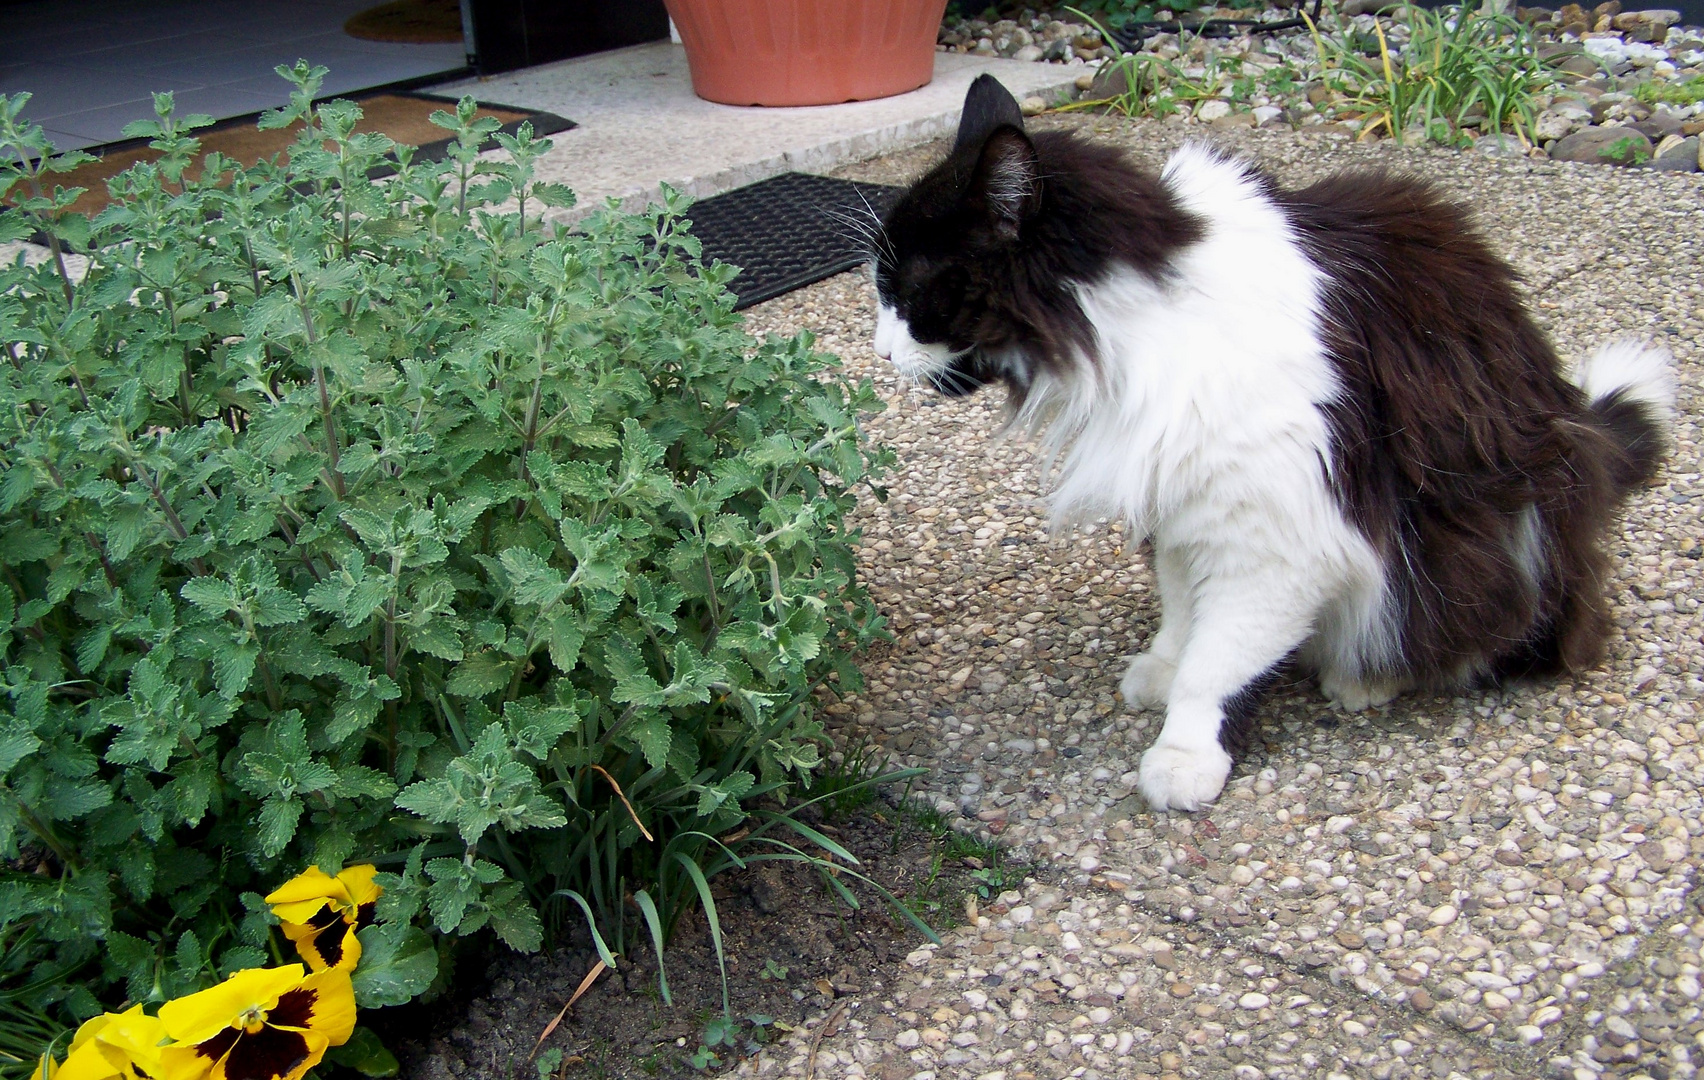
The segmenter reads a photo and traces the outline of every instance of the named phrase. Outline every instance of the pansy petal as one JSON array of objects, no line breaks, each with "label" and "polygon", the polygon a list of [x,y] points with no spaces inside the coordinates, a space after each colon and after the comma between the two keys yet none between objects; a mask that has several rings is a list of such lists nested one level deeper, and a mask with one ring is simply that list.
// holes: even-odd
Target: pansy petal
[{"label": "pansy petal", "polygon": [[306,923],[329,902],[352,909],[355,904],[343,882],[320,871],[317,866],[310,866],[306,871],[281,886],[264,899],[281,921],[289,923]]},{"label": "pansy petal", "polygon": [[346,868],[338,873],[337,880],[344,885],[352,902],[357,907],[374,903],[383,894],[383,888],[375,883],[377,871],[376,865],[365,864]]},{"label": "pansy petal", "polygon": [[165,1080],[204,1080],[212,1074],[241,1036],[241,1031],[228,1027],[202,1043],[179,1047],[166,1047],[161,1050],[161,1066]]},{"label": "pansy petal", "polygon": [[297,1080],[321,1061],[329,1044],[324,1036],[316,1032],[272,1027],[268,1025],[257,1032],[244,1034],[212,1074],[210,1080]]},{"label": "pansy petal", "polygon": [[207,990],[168,1002],[161,1006],[158,1014],[166,1035],[178,1045],[203,1043],[231,1025],[241,1015],[253,1009],[269,1010],[274,1007],[280,995],[301,983],[306,973],[302,964],[294,964],[272,969],[250,969],[234,973],[224,982]]},{"label": "pansy petal", "polygon": [[68,1049],[69,1052],[75,1052],[94,1039],[117,1018],[117,1014],[103,1013],[84,1022],[77,1030]]},{"label": "pansy petal", "polygon": [[164,1026],[158,1018],[144,1014],[141,1005],[136,1005],[122,1014],[107,1014],[109,1022],[95,1037],[96,1041],[109,1049],[106,1055],[109,1060],[117,1060],[119,1055],[129,1063],[133,1072],[138,1070],[149,1075],[157,1075],[159,1071],[160,1044],[166,1038]]},{"label": "pansy petal", "polygon": [[311,943],[298,942],[297,947],[304,959],[308,960],[310,969],[316,972],[332,968],[352,972],[360,957],[362,948],[353,925],[341,923],[316,936]]},{"label": "pansy petal", "polygon": [[[280,926],[286,937],[293,943],[311,971],[318,971],[338,965],[345,952],[342,946],[350,924],[328,907],[312,923],[304,925],[284,923]],[[330,915],[328,920],[320,916]]]},{"label": "pansy petal", "polygon": [[355,1025],[356,1007],[352,982],[347,970],[331,969],[309,976],[300,986],[281,996],[276,1007],[268,1014],[267,1025],[314,1031],[326,1037],[331,1045],[342,1045],[351,1035]]}]

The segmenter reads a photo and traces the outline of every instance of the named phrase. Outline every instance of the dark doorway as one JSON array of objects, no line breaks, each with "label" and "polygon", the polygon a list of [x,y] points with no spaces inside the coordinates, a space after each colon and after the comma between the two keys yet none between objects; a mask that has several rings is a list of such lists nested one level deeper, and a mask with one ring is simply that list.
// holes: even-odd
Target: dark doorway
[{"label": "dark doorway", "polygon": [[662,39],[668,37],[668,16],[662,0],[462,0],[470,65],[486,75],[610,49]]}]

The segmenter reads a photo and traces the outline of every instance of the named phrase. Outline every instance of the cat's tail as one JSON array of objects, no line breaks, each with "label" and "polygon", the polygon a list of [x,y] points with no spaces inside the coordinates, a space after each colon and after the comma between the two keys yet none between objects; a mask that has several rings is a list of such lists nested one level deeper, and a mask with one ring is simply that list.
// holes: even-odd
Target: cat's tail
[{"label": "cat's tail", "polygon": [[1581,365],[1575,380],[1586,395],[1593,418],[1621,452],[1611,471],[1618,495],[1625,495],[1653,478],[1668,445],[1668,430],[1675,404],[1675,378],[1671,354],[1663,347],[1623,338],[1606,344]]}]

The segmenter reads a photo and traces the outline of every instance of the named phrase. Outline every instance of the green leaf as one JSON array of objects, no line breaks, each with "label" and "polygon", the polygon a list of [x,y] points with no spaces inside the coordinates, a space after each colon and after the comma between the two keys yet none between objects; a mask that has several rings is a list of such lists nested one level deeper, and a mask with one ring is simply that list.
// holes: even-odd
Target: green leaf
[{"label": "green leaf", "polygon": [[673,733],[667,721],[662,715],[652,713],[632,722],[628,729],[628,734],[639,746],[648,764],[654,768],[665,765],[668,760]]},{"label": "green leaf", "polygon": [[515,664],[513,660],[506,659],[493,651],[483,651],[473,655],[456,667],[446,686],[448,692],[459,697],[479,698],[504,688],[509,684]]},{"label": "green leaf", "polygon": [[299,799],[283,798],[272,798],[263,803],[258,820],[258,842],[262,853],[269,857],[279,854],[295,836],[304,808]]},{"label": "green leaf", "polygon": [[380,923],[362,928],[356,935],[362,946],[361,957],[352,975],[358,1008],[369,1009],[405,1004],[429,988],[437,975],[438,955],[427,935],[412,925]]},{"label": "green leaf", "polygon": [[[370,1028],[358,1026],[347,1041],[341,1045],[332,1047],[326,1053],[326,1060],[366,1077],[384,1078],[397,1076],[400,1072],[400,1063]],[[377,1007],[357,1000],[362,1007]]]}]

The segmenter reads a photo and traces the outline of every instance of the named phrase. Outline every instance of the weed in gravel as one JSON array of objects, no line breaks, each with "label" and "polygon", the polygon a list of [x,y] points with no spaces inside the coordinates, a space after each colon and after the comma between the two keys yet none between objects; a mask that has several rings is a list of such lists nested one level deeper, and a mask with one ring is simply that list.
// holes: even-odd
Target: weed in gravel
[{"label": "weed in gravel", "polygon": [[1677,83],[1663,83],[1655,80],[1639,83],[1632,91],[1637,100],[1649,106],[1659,104],[1688,105],[1704,102],[1704,77],[1696,77]]},{"label": "weed in gravel", "polygon": [[1553,86],[1555,74],[1538,59],[1533,31],[1513,18],[1463,6],[1432,10],[1406,5],[1394,17],[1408,28],[1408,40],[1394,53],[1380,21],[1372,22],[1377,54],[1369,57],[1366,43],[1354,41],[1349,32],[1327,33],[1311,22],[1322,84],[1341,95],[1340,115],[1357,116],[1364,121],[1363,134],[1383,132],[1400,143],[1417,130],[1425,139],[1446,143],[1460,143],[1463,127],[1476,126],[1490,135],[1508,130],[1530,141],[1536,113],[1535,96]]}]

